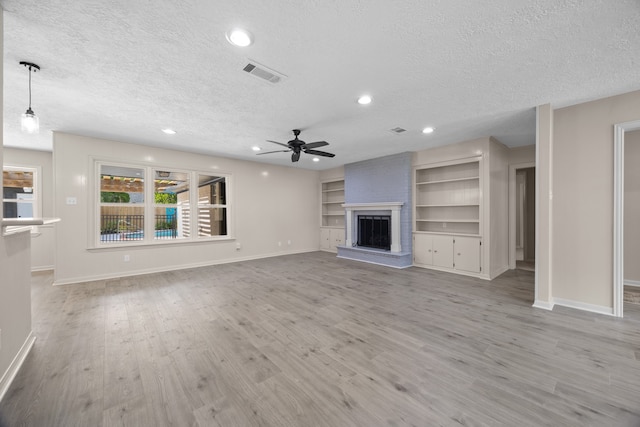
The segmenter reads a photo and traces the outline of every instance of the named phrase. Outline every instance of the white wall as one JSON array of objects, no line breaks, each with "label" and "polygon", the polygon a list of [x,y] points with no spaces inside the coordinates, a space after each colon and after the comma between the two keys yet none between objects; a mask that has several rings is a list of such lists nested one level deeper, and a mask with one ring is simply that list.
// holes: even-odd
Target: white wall
[{"label": "white wall", "polygon": [[[554,299],[576,302],[591,309],[611,312],[613,305],[613,125],[640,119],[640,91],[625,94],[555,110],[553,120],[552,169],[551,173],[553,204],[551,209],[552,223],[552,236],[551,249],[553,256],[552,271],[552,290]],[[544,252],[547,248],[543,246],[539,251]]]},{"label": "white wall", "polygon": [[[39,167],[40,176],[38,179],[40,186],[38,190],[40,192],[42,203],[40,216],[45,217],[53,217],[53,183],[52,160],[52,153],[40,151],[11,148],[4,148],[4,165],[28,167]],[[54,264],[54,253],[53,249],[54,241],[54,225],[37,227],[37,234],[32,235],[31,250],[31,270],[35,271],[52,269]]]},{"label": "white wall", "polygon": [[509,149],[509,163],[510,165],[522,163],[526,163],[535,162],[536,158],[536,145],[528,145]]},{"label": "white wall", "polygon": [[626,282],[631,281],[633,284],[640,285],[640,174],[640,130],[625,133],[624,163],[624,279]]},{"label": "white wall", "polygon": [[[194,266],[236,261],[299,252],[319,250],[318,228],[319,196],[319,172],[175,151],[54,132],[54,153],[53,158],[55,187],[54,212],[63,220],[56,225],[55,259],[55,283],[61,284]],[[235,240],[103,249],[89,249],[90,233],[90,217],[93,213],[94,192],[91,186],[94,182],[93,158],[197,170],[214,173],[232,173],[232,213],[235,226]],[[66,205],[65,199],[72,196],[77,198],[77,205]],[[130,262],[122,261],[125,254],[130,255]],[[241,244],[241,250],[236,250],[236,243]]]},{"label": "white wall", "polygon": [[[24,350],[30,338],[31,332],[31,315],[30,264],[30,238],[27,232],[5,237],[0,232],[0,328],[1,332],[0,353],[0,400],[8,387],[13,375],[17,370],[21,361],[14,362],[17,356],[21,359],[21,349]],[[3,83],[3,43],[2,9],[0,9],[0,51],[0,83]],[[0,165],[3,161],[3,137],[0,131]],[[0,100],[4,99],[2,93],[3,84],[0,84]],[[0,174],[0,189],[2,186],[2,174]],[[2,209],[0,209],[0,222],[2,219]],[[2,102],[0,102],[0,113],[2,113]]]},{"label": "white wall", "polygon": [[345,175],[344,166],[340,166],[338,167],[324,170],[320,172],[319,178],[321,182],[326,181],[335,180],[339,180],[344,179]]},{"label": "white wall", "polygon": [[509,220],[509,166],[509,149],[498,141],[492,138],[490,142],[489,156],[490,178],[490,231],[491,235],[490,258],[490,278],[496,277],[509,269],[509,230],[508,226]]}]

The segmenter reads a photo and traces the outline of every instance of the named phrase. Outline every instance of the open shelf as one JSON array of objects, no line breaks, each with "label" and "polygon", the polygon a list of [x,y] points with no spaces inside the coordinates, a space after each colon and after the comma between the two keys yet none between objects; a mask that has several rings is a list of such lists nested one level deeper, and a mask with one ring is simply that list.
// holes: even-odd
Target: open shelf
[{"label": "open shelf", "polygon": [[457,178],[451,179],[438,180],[430,181],[416,182],[416,185],[424,185],[441,184],[455,182],[471,180],[479,180],[479,176],[474,176],[472,177]]},{"label": "open shelf", "polygon": [[322,208],[321,215],[321,227],[325,227],[344,228],[345,224],[345,210],[341,205],[345,203],[344,180],[337,180],[333,181],[323,182],[321,185],[321,204]]},{"label": "open shelf", "polygon": [[414,232],[420,232],[476,236],[480,235],[481,208],[480,164],[478,160],[443,166],[416,168],[414,176],[415,187],[414,224]]}]

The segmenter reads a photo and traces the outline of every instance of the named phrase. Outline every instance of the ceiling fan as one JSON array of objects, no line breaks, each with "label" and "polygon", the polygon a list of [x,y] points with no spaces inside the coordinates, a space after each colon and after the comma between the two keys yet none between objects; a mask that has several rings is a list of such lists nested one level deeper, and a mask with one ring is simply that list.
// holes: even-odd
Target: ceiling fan
[{"label": "ceiling fan", "polygon": [[308,154],[327,157],[334,157],[335,154],[317,150],[315,148],[329,145],[329,143],[325,141],[319,141],[310,143],[306,143],[298,138],[301,131],[295,128],[293,131],[295,138],[291,140],[286,144],[270,140],[266,141],[288,148],[285,150],[279,150],[261,153],[256,153],[259,155],[292,151],[291,159],[293,163],[299,160],[301,152]]}]

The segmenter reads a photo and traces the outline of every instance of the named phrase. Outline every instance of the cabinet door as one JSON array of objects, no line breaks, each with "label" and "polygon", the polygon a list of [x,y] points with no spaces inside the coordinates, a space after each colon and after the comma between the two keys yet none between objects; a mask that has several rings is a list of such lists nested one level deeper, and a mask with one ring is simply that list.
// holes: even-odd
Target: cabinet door
[{"label": "cabinet door", "polygon": [[480,272],[480,239],[472,237],[455,237],[454,251],[455,255],[455,269],[473,272]]},{"label": "cabinet door", "polygon": [[341,246],[344,245],[345,241],[345,230],[343,229],[331,229],[331,240],[332,250],[337,250],[337,246]]},{"label": "cabinet door", "polygon": [[454,259],[453,256],[453,236],[437,235],[432,236],[433,240],[433,265],[436,266],[443,267],[452,268]]},{"label": "cabinet door", "polygon": [[432,250],[432,236],[424,234],[414,234],[414,245],[413,250],[414,262],[415,264],[430,265],[432,264],[433,255]]},{"label": "cabinet door", "polygon": [[331,250],[331,229],[324,228],[320,228],[320,249],[325,250]]}]

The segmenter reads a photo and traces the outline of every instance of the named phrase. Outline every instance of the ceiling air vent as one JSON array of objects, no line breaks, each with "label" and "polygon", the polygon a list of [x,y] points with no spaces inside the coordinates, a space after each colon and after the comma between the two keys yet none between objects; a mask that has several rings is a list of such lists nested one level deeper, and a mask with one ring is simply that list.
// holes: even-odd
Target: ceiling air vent
[{"label": "ceiling air vent", "polygon": [[242,70],[254,76],[264,80],[272,84],[279,83],[286,76],[258,63],[254,61],[250,61]]},{"label": "ceiling air vent", "polygon": [[404,129],[400,127],[396,127],[389,130],[389,131],[397,135],[399,135],[407,131]]}]

